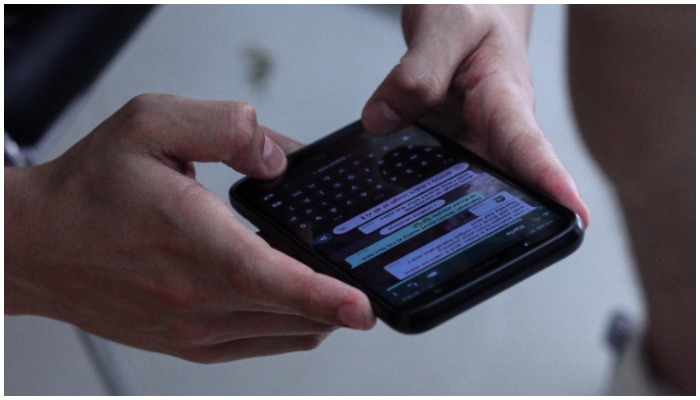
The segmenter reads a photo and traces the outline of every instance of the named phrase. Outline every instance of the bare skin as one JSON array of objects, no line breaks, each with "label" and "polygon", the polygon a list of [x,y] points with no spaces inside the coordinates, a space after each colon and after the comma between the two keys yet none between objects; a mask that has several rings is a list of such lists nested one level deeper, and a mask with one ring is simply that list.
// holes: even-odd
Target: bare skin
[{"label": "bare skin", "polygon": [[529,6],[463,5],[430,5],[426,6],[406,6],[403,13],[403,31],[409,49],[369,99],[363,111],[363,123],[369,131],[378,134],[386,134],[419,119],[473,151],[519,176],[573,209],[587,225],[589,219],[587,207],[582,200],[572,179],[559,160],[554,149],[538,125],[534,114],[535,102],[527,58],[527,41],[531,10]]},{"label": "bare skin", "polygon": [[695,6],[574,6],[570,8],[569,65],[572,98],[582,134],[589,148],[614,184],[623,209],[648,309],[647,344],[656,373],[664,380],[685,394],[696,394],[695,261]]},{"label": "bare skin", "polygon": [[[650,311],[649,344],[654,364],[662,377],[685,393],[695,393],[695,210],[695,153],[694,6],[667,11],[663,8],[631,8],[621,7],[571,7],[571,84],[578,117],[590,148],[615,183],[624,207]],[[465,5],[423,5],[404,8],[403,31],[409,49],[368,101],[363,112],[363,123],[371,133],[385,134],[420,119],[497,164],[523,178],[577,212],[587,225],[589,213],[570,177],[537,124],[534,114],[535,97],[530,79],[526,45],[531,10],[529,6]]]},{"label": "bare skin", "polygon": [[244,227],[224,201],[195,181],[193,161],[221,162],[251,176],[270,179],[283,171],[287,163],[282,148],[294,148],[296,143],[257,124],[253,107],[242,103],[192,100],[168,95],[146,95],[135,98],[55,161],[29,168],[5,168],[5,253],[5,314],[41,315],[71,323],[90,332],[121,343],[198,362],[211,363],[313,348],[338,326],[369,330],[375,321],[368,299],[358,290],[313,270],[272,248],[258,236]]},{"label": "bare skin", "polygon": [[[221,201],[196,183],[191,161],[221,161],[252,176],[273,177],[284,169],[284,158],[275,143],[288,150],[297,145],[257,125],[248,106],[237,103],[201,103],[179,98],[146,96],[130,103],[57,161],[33,169],[5,169],[5,192],[14,194],[5,202],[5,313],[36,314],[64,320],[116,341],[201,362],[216,362],[315,347],[336,325],[368,330],[375,322],[365,295],[332,279],[320,275],[270,248],[264,241],[242,228]],[[646,46],[635,26],[655,26],[659,18],[643,11],[627,22],[589,19],[616,10],[572,12],[572,67],[572,84],[580,122],[592,149],[617,185],[625,210],[650,307],[649,346],[659,375],[682,391],[695,394],[695,272],[690,260],[694,260],[694,61],[691,86],[674,81],[688,82],[687,56],[679,56],[672,46]],[[362,115],[366,128],[378,134],[387,134],[419,118],[562,201],[588,222],[588,212],[573,183],[534,119],[534,98],[526,55],[530,7],[478,6],[407,6],[402,24],[410,50],[371,97]],[[676,38],[676,30],[684,31],[695,8],[670,17],[664,33]],[[628,53],[654,55],[635,63],[624,57]],[[581,88],[587,84],[609,79],[616,85]],[[584,75],[598,61],[596,80]],[[591,51],[600,52],[598,57],[580,58]],[[642,100],[634,110],[621,107]],[[50,198],[51,207],[35,207]],[[613,31],[615,41],[603,37]],[[597,37],[597,47],[587,47]],[[94,243],[114,244],[102,248]],[[634,154],[633,160],[619,155]]]}]

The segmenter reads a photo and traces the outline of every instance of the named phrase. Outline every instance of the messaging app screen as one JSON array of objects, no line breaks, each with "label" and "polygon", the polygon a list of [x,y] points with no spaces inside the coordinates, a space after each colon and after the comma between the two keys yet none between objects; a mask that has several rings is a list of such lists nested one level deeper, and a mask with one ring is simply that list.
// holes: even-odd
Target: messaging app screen
[{"label": "messaging app screen", "polygon": [[361,139],[342,143],[320,157],[303,161],[304,177],[286,177],[283,183],[262,195],[262,200],[268,204],[272,213],[283,220],[288,230],[392,302],[399,304],[409,300],[459,274],[468,273],[489,258],[535,235],[557,221],[560,217],[527,195],[463,159],[460,152],[442,145],[438,140],[414,126],[396,134],[381,138],[362,134]]}]

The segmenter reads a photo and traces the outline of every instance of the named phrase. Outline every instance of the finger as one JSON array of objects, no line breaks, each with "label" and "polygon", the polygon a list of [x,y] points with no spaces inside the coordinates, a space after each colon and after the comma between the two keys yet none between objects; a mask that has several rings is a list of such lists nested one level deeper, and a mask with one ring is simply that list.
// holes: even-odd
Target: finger
[{"label": "finger", "polygon": [[209,346],[189,348],[179,351],[176,356],[192,361],[202,363],[215,363],[233,361],[248,358],[274,355],[299,351],[307,351],[317,348],[328,336],[328,334],[314,334],[312,335],[286,336],[260,337],[244,339]]},{"label": "finger", "polygon": [[367,102],[362,113],[362,120],[365,128],[371,133],[380,134],[392,133],[404,126],[417,120],[431,109],[443,103],[454,74],[460,64],[478,43],[482,34],[476,31],[477,26],[466,21],[454,21],[456,14],[451,6],[429,6],[419,8],[407,7],[404,12],[404,26],[408,49],[398,65],[394,67]]},{"label": "finger", "polygon": [[[218,322],[195,323],[172,325],[166,328],[154,324],[150,330],[128,328],[106,331],[103,325],[87,326],[81,325],[82,329],[126,345],[167,354],[197,362],[211,363],[303,350],[309,350],[316,347],[337,328],[300,317],[283,315],[276,316],[270,313],[232,313],[218,318]],[[230,318],[230,322],[225,321]]]},{"label": "finger", "polygon": [[[197,239],[188,243],[192,250],[194,258],[200,264],[216,272],[230,288],[229,300],[231,310],[260,309],[251,307],[267,306],[331,325],[351,327],[357,329],[370,329],[376,321],[368,299],[361,291],[335,279],[315,272],[307,266],[274,249],[261,238],[239,223],[231,210],[213,193],[197,185],[187,193],[187,201],[181,202],[179,211],[185,221],[196,220],[200,223],[185,223],[191,237]],[[196,293],[195,298],[203,297]]]},{"label": "finger", "polygon": [[333,326],[296,315],[282,314],[267,312],[243,312],[237,312],[211,315],[205,316],[195,315],[190,318],[185,317],[179,320],[171,326],[169,334],[172,340],[178,343],[184,343],[194,346],[201,346],[218,344],[247,338],[273,336],[293,336],[323,334],[328,334],[335,330],[338,326]]},{"label": "finger", "polygon": [[[473,129],[469,133],[468,142],[462,141],[467,147],[471,147],[505,169],[557,200],[578,214],[587,227],[589,220],[589,212],[581,197],[574,181],[559,159],[554,148],[541,130],[535,118],[531,88],[520,85],[516,79],[494,73],[493,82],[484,82],[473,89],[466,97],[464,114],[469,116],[469,122]],[[479,108],[470,107],[476,103],[480,104]]]},{"label": "finger", "polygon": [[228,253],[222,254],[221,260],[238,260],[237,267],[229,264],[222,267],[222,272],[233,286],[244,290],[245,296],[257,303],[269,306],[276,306],[302,316],[331,325],[344,326],[356,329],[369,329],[375,324],[375,317],[366,295],[357,289],[329,276],[317,273],[307,266],[272,248],[259,237],[251,234],[243,236],[239,231],[237,241],[228,244]]},{"label": "finger", "polygon": [[[330,325],[350,327],[356,329],[369,329],[375,324],[375,318],[367,296],[357,289],[329,276],[317,273],[307,266],[279,251],[274,249],[262,238],[235,221],[235,217],[229,209],[222,207],[210,207],[206,210],[196,209],[186,211],[209,214],[207,228],[196,232],[207,244],[198,255],[204,264],[214,269],[231,288],[231,293],[237,297],[237,310],[265,306],[299,315]],[[243,309],[240,304],[245,304]]]},{"label": "finger", "polygon": [[180,161],[223,162],[242,173],[263,179],[275,177],[286,168],[286,158],[280,146],[268,135],[271,131],[259,126],[254,107],[244,103],[224,101],[207,101],[190,99],[169,95],[142,95],[131,100],[121,111],[121,116],[127,115],[133,123],[140,124],[139,128],[149,128],[148,138],[144,139],[162,156],[174,158]]},{"label": "finger", "polygon": [[[539,127],[535,116],[534,97],[525,48],[521,43],[507,40],[508,37],[523,37],[523,35],[504,34],[500,32],[491,34],[471,56],[471,67],[461,71],[455,89],[463,95],[462,113],[469,131],[458,139],[462,144],[528,182],[576,212],[587,226],[590,215],[573,180],[560,161],[553,147]],[[492,51],[500,47],[502,51]],[[516,26],[510,29],[523,29]]]},{"label": "finger", "polygon": [[532,184],[573,211],[580,216],[585,227],[589,224],[589,212],[572,177],[564,167],[556,154],[553,146],[545,139],[544,135],[536,133],[530,134],[525,133],[512,139],[510,145],[502,149],[498,157],[500,165],[504,165],[511,171]]}]

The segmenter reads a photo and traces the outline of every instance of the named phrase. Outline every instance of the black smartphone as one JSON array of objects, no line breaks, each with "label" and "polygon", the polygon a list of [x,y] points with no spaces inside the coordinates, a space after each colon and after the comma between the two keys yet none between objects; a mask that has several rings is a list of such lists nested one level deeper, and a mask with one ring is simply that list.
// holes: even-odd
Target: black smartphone
[{"label": "black smartphone", "polygon": [[568,255],[579,246],[583,238],[583,225],[575,213],[454,143],[420,125],[412,125],[395,134],[380,137],[367,134],[358,121],[289,155],[287,169],[280,177],[267,181],[245,178],[232,185],[229,195],[234,209],[253,223],[274,246],[321,272],[329,274],[359,288],[367,294],[378,317],[400,332],[415,333],[426,331]]}]

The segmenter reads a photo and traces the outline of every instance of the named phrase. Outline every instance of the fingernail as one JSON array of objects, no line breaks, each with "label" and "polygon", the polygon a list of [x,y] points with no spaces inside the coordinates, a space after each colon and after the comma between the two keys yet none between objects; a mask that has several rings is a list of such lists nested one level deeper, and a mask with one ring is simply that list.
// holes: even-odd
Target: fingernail
[{"label": "fingernail", "polygon": [[338,311],[337,315],[339,319],[346,327],[356,329],[365,329],[366,324],[364,318],[361,313],[355,305],[351,303],[348,303],[341,306]]},{"label": "fingernail", "polygon": [[397,112],[381,99],[377,99],[369,103],[365,110],[363,118],[366,127],[371,133],[380,134],[386,134],[395,132],[402,127],[403,121]]},{"label": "fingernail", "polygon": [[291,142],[291,141],[288,143],[282,144],[282,148],[285,154],[288,155],[302,148],[303,144],[296,142]]},{"label": "fingernail", "polygon": [[285,164],[285,155],[282,149],[271,139],[266,135],[265,136],[263,150],[263,161],[266,167],[272,172],[276,172],[283,168]]}]

